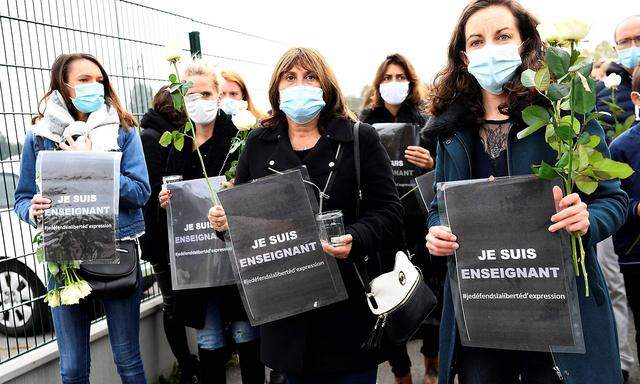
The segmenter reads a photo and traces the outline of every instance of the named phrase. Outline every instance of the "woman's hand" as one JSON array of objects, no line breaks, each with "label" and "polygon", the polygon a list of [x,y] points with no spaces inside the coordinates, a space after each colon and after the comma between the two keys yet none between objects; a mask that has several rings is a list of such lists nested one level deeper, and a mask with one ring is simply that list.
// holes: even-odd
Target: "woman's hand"
[{"label": "woman's hand", "polygon": [[352,242],[353,240],[352,235],[348,234],[340,237],[341,245],[337,246],[333,246],[330,244],[323,241],[322,245],[324,252],[338,259],[346,259],[349,255],[352,248]]},{"label": "woman's hand", "polygon": [[219,205],[210,208],[208,215],[208,219],[211,225],[215,231],[219,232],[223,232],[228,230],[228,225],[226,215],[224,209]]},{"label": "woman's hand", "polygon": [[428,170],[433,169],[434,161],[430,154],[428,150],[419,146],[409,146],[405,151],[405,157],[409,162],[418,167],[422,169]]},{"label": "woman's hand", "polygon": [[549,232],[556,232],[563,228],[571,233],[579,233],[581,236],[587,233],[590,225],[589,214],[586,203],[582,202],[580,197],[576,192],[563,197],[563,193],[560,187],[554,185],[553,192],[554,200],[557,213],[550,218],[553,223],[549,228]]},{"label": "woman's hand", "polygon": [[426,246],[432,256],[451,256],[459,247],[456,236],[452,234],[450,228],[445,226],[434,226],[429,228],[428,234],[426,237]]},{"label": "woman's hand", "polygon": [[66,143],[62,142],[59,144],[60,148],[66,151],[91,151],[92,145],[90,140],[88,136],[80,136],[85,139],[76,141],[70,134],[66,134]]},{"label": "woman's hand", "polygon": [[37,194],[32,197],[31,201],[31,205],[29,209],[29,216],[32,221],[36,223],[38,218],[39,218],[44,214],[44,210],[51,208],[51,200],[47,198],[41,196],[40,194]]},{"label": "woman's hand", "polygon": [[168,206],[170,198],[173,196],[170,190],[166,189],[163,189],[159,194],[159,198],[160,206],[165,209]]}]

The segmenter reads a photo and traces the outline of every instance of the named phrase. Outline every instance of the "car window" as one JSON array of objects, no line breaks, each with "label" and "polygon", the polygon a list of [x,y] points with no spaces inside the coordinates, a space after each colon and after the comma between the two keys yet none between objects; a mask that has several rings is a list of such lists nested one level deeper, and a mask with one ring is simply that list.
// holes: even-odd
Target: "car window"
[{"label": "car window", "polygon": [[15,174],[9,173],[2,173],[0,176],[0,209],[13,208],[15,201],[14,194],[16,186],[18,182],[18,178]]}]

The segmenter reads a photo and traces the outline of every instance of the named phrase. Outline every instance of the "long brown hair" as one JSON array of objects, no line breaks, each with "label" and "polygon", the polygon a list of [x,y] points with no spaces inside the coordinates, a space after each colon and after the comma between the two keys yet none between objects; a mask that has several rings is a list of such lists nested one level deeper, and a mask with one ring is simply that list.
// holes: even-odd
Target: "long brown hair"
[{"label": "long brown hair", "polygon": [[434,80],[434,84],[429,96],[429,107],[432,114],[437,116],[444,112],[451,104],[460,103],[471,111],[475,120],[484,118],[481,89],[475,78],[468,72],[467,67],[462,58],[461,52],[465,51],[465,28],[470,17],[477,12],[492,6],[503,6],[510,10],[514,17],[523,43],[521,50],[522,64],[515,73],[513,79],[503,86],[508,100],[500,108],[501,113],[513,116],[518,114],[535,94],[535,90],[524,87],[520,81],[520,75],[523,70],[529,68],[535,70],[541,68],[541,61],[544,54],[542,41],[536,29],[538,22],[536,18],[515,0],[474,0],[466,6],[459,18],[450,40],[448,51],[448,61],[444,68],[437,74]]},{"label": "long brown hair", "polygon": [[261,123],[265,126],[273,126],[287,123],[286,116],[279,108],[280,98],[279,83],[283,75],[294,67],[298,66],[315,73],[317,75],[320,86],[323,91],[323,97],[326,104],[320,113],[319,126],[324,127],[331,119],[338,118],[345,118],[356,121],[357,117],[349,109],[344,96],[340,88],[336,77],[332,70],[324,58],[317,50],[311,48],[298,47],[291,48],[285,52],[276,65],[270,81],[269,94],[269,98],[272,111],[272,115]]},{"label": "long brown hair", "polygon": [[165,85],[159,89],[159,90],[154,96],[152,100],[152,109],[160,115],[173,126],[182,128],[186,123],[186,114],[184,110],[179,111],[175,109],[172,97],[169,91],[169,86]]},{"label": "long brown hair", "polygon": [[393,53],[395,54],[388,55],[378,68],[371,87],[372,91],[368,106],[369,108],[384,107],[384,101],[380,94],[379,88],[384,79],[385,74],[389,65],[394,64],[401,67],[409,83],[409,94],[402,104],[408,103],[420,109],[424,96],[424,88],[411,62],[402,55],[398,53]]},{"label": "long brown hair", "polygon": [[226,81],[236,83],[239,87],[241,91],[243,99],[247,102],[248,107],[247,108],[256,118],[261,119],[267,116],[260,112],[259,112],[255,106],[252,100],[245,82],[241,76],[237,72],[229,71],[222,71],[221,74],[222,78]]},{"label": "long brown hair", "polygon": [[70,54],[62,54],[57,57],[54,62],[51,69],[51,76],[49,89],[38,103],[38,114],[32,120],[33,125],[43,117],[47,99],[54,91],[58,91],[62,97],[70,114],[77,120],[80,114],[73,104],[67,90],[68,74],[70,65],[73,61],[83,59],[88,60],[95,64],[99,69],[103,78],[102,85],[103,83],[105,93],[104,97],[106,103],[117,111],[120,120],[120,124],[123,129],[128,129],[133,126],[137,127],[138,123],[132,114],[126,111],[115,91],[104,68],[98,60],[92,55],[85,53],[74,53]]}]

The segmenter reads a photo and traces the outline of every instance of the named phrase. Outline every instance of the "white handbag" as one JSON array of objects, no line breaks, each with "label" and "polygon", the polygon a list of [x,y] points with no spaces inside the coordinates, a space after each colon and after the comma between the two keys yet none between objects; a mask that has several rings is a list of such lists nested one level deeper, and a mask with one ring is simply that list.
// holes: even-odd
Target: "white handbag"
[{"label": "white handbag", "polygon": [[377,277],[371,281],[371,292],[366,295],[369,297],[373,297],[378,307],[373,307],[373,300],[367,300],[369,306],[373,314],[378,315],[393,311],[397,307],[403,304],[420,283],[421,279],[421,273],[411,262],[404,252],[400,251],[396,253],[395,264],[393,270]]}]

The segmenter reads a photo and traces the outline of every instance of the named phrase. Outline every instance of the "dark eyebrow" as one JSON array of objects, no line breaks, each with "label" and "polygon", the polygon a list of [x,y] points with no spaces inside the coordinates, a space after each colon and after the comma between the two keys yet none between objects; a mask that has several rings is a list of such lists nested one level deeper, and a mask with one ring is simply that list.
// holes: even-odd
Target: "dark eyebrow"
[{"label": "dark eyebrow", "polygon": [[511,27],[504,27],[502,28],[497,31],[496,30],[496,35],[501,33],[502,32],[506,30],[511,29]]},{"label": "dark eyebrow", "polygon": [[473,34],[469,36],[466,40],[467,41],[473,37],[478,37],[482,38],[482,35],[478,34]]}]

